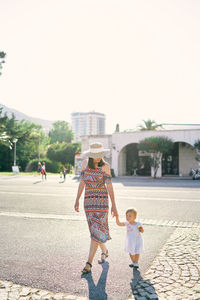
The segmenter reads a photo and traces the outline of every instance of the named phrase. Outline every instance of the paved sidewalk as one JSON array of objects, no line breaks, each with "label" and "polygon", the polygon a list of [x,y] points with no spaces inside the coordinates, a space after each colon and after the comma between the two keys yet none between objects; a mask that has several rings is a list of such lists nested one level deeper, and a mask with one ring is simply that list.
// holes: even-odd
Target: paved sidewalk
[{"label": "paved sidewalk", "polygon": [[170,300],[200,300],[200,280],[199,276],[200,272],[200,229],[182,228],[177,228],[166,243],[154,261],[150,268],[146,272],[142,279],[135,270],[135,276],[136,280],[132,284],[133,295],[128,299],[143,300],[149,299]]},{"label": "paved sidewalk", "polygon": [[[199,239],[200,235],[200,228],[177,228],[161,250],[146,273],[142,277],[138,270],[133,270],[134,278],[131,283],[132,295],[127,299],[144,300],[196,300],[200,300],[200,280],[199,276],[200,272],[200,243]],[[83,297],[61,293],[56,293],[56,294],[46,290],[40,290],[28,287],[18,285],[5,281],[0,281],[0,300],[87,300],[87,297]],[[97,300],[101,299],[93,299]]]}]

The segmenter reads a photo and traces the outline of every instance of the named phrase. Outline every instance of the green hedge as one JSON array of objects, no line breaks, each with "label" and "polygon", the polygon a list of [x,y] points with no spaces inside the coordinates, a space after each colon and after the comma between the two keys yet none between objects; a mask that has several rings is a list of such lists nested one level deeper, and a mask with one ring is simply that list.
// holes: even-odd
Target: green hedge
[{"label": "green hedge", "polygon": [[[47,158],[43,158],[41,161],[41,165],[44,161],[45,163],[46,171],[52,173],[59,173],[62,168],[62,164],[58,162],[54,162]],[[32,159],[27,165],[25,171],[28,172],[33,172],[38,170],[38,159]]]}]

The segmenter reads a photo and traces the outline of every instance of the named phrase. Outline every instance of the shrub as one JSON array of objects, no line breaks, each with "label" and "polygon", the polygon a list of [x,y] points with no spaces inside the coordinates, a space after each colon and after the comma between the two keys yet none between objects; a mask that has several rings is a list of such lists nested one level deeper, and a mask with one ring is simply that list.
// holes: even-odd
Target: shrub
[{"label": "shrub", "polygon": [[[48,172],[55,173],[59,173],[59,172],[62,167],[61,163],[53,161],[51,161],[51,160],[47,158],[43,158],[41,161],[41,163],[45,162],[46,170],[48,174]],[[38,169],[38,160],[37,158],[32,160],[27,164],[25,171],[27,172],[31,172],[39,170]]]}]

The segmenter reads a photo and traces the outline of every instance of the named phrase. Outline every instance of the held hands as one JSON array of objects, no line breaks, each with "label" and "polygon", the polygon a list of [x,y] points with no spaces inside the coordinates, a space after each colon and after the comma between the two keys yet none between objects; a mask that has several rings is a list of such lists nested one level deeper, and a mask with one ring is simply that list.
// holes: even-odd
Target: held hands
[{"label": "held hands", "polygon": [[118,215],[117,208],[114,206],[112,206],[111,209],[111,213],[112,217],[118,217]]}]

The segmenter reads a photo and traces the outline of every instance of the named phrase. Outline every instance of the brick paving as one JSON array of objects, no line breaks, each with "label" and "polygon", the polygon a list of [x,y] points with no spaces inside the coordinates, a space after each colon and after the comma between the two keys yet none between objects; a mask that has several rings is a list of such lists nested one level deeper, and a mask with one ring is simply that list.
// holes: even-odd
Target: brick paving
[{"label": "brick paving", "polygon": [[[139,270],[134,270],[134,278],[131,283],[132,293],[128,299],[143,300],[196,300],[200,300],[200,239],[199,241],[200,233],[199,224],[188,224],[187,228],[182,224],[183,227],[177,227],[151,265],[142,277]],[[41,290],[29,287],[22,286],[5,281],[0,281],[0,300],[87,300],[87,297],[83,297],[61,293],[55,293],[45,290]],[[172,222],[168,226],[174,226]]]},{"label": "brick paving", "polygon": [[[171,236],[153,262],[149,269],[145,273],[143,277],[139,276],[135,283],[133,281],[132,287],[133,295],[128,299],[143,300],[149,299],[170,300],[199,300],[200,298],[200,240],[199,241],[200,233],[200,228],[177,228]],[[135,275],[137,278],[137,271],[135,271]]]}]

